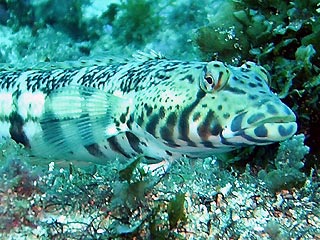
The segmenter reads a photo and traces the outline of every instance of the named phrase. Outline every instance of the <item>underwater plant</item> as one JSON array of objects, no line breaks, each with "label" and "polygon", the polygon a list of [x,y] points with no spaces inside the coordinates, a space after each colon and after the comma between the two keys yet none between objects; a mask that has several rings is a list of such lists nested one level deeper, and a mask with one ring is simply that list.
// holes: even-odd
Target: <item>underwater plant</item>
[{"label": "underwater plant", "polygon": [[301,187],[304,182],[305,182],[306,178],[305,174],[301,171],[304,166],[303,160],[305,156],[309,151],[309,147],[304,145],[304,134],[295,135],[292,139],[287,140],[281,143],[278,150],[277,155],[274,161],[275,169],[269,170],[259,170],[258,177],[264,181],[269,189],[274,192],[283,189],[290,189],[294,187]]},{"label": "underwater plant", "polygon": [[140,46],[145,43],[149,38],[153,36],[159,28],[161,19],[160,17],[154,9],[158,2],[154,2],[147,0],[127,0],[118,6],[118,12],[112,24],[113,28],[113,36],[122,44],[131,44]]}]

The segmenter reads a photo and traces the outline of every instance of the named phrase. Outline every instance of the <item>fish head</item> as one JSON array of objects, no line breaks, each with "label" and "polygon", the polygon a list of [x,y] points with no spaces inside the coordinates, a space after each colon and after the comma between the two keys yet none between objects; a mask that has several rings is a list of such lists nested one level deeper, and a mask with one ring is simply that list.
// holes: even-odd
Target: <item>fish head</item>
[{"label": "fish head", "polygon": [[287,106],[271,91],[269,86],[270,78],[266,70],[252,62],[247,62],[239,67],[230,66],[218,61],[204,62],[171,62],[164,61],[157,64],[156,69],[148,69],[150,75],[146,74],[144,84],[150,84],[140,89],[144,90],[134,92],[135,100],[134,112],[130,120],[137,122],[140,130],[147,132],[162,143],[170,147],[172,151],[183,153],[195,157],[209,156],[218,152],[226,152],[240,147],[254,145],[265,145],[284,140],[291,137],[297,131],[296,117],[292,110]]},{"label": "fish head", "polygon": [[189,139],[199,144],[227,150],[237,147],[252,145],[265,145],[284,140],[291,137],[296,132],[297,128],[296,117],[292,110],[287,106],[271,91],[269,86],[270,80],[269,74],[263,67],[259,66],[252,62],[247,62],[239,67],[230,66],[218,61],[212,61],[205,65],[202,72],[199,76],[198,92],[201,96],[199,102],[190,115],[189,124]]},{"label": "fish head", "polygon": [[[297,131],[296,117],[292,110],[287,106],[271,91],[269,86],[270,78],[266,70],[252,62],[248,62],[239,67],[230,66],[218,61],[211,62],[181,63],[170,63],[173,70],[161,71],[161,80],[154,77],[160,73],[152,75],[153,84],[139,94],[135,109],[135,118],[140,126],[156,138],[161,140],[164,144],[182,152],[193,152],[195,157],[206,149],[209,153],[230,151],[243,146],[256,145],[265,145],[284,140],[291,137]],[[159,69],[169,69],[167,65],[162,65]]]}]

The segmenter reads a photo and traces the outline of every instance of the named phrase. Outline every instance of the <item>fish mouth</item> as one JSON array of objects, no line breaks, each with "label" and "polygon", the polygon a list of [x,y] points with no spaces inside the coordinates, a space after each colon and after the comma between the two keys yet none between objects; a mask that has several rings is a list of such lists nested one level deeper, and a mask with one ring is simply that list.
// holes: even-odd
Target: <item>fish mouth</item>
[{"label": "fish mouth", "polygon": [[275,117],[270,117],[257,122],[253,124],[252,123],[252,127],[256,127],[254,126],[270,123],[278,124],[295,123],[296,121],[296,117],[293,113],[292,115],[279,116]]},{"label": "fish mouth", "polygon": [[266,145],[275,142],[283,141],[289,138],[295,134],[297,130],[296,116],[293,114],[282,116],[275,116],[263,119],[255,122],[242,128],[238,128],[236,131],[232,131],[232,126],[230,132],[230,129],[226,129],[222,131],[221,135],[227,142],[232,144],[241,143],[244,145]]}]

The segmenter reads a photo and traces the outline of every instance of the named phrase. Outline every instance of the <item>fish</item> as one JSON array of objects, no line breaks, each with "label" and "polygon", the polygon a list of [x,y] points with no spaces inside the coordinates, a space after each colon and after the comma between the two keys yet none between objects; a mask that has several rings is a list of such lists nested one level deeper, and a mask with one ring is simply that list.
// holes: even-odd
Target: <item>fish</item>
[{"label": "fish", "polygon": [[139,53],[127,60],[116,62],[100,62],[84,65],[52,65],[29,68],[0,68],[0,142],[11,139],[25,146],[32,155],[48,159],[57,159],[86,161],[102,164],[116,159],[122,163],[137,156],[143,156],[147,164],[158,164],[164,161],[170,163],[182,157],[195,158],[202,158],[248,146],[259,145],[266,145],[285,140],[294,135],[297,130],[296,116],[293,111],[270,90],[270,74],[262,67],[253,62],[248,61],[238,67],[218,61],[203,62],[197,61],[169,60],[159,53],[153,51],[149,53]]}]

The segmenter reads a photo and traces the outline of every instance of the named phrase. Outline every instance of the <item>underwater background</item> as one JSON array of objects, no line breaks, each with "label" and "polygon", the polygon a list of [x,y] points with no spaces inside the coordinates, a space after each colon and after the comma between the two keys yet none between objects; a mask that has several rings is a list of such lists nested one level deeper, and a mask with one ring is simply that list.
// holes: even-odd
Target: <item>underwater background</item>
[{"label": "underwater background", "polygon": [[281,0],[258,1],[242,0],[205,0],[201,1],[181,0],[106,0],[70,0],[66,1],[50,0],[0,0],[0,63],[17,67],[33,66],[39,62],[57,62],[82,61],[98,58],[126,58],[140,50],[148,52],[152,49],[160,52],[170,59],[197,60],[205,61],[218,60],[237,66],[247,60],[257,62],[269,71],[272,79],[271,88],[296,113],[298,121],[298,133],[285,142],[268,146],[242,149],[222,158],[213,157],[200,160],[183,159],[175,162],[168,173],[160,180],[144,174],[137,166],[139,159],[133,160],[129,167],[123,168],[114,160],[106,166],[93,165],[85,169],[70,164],[62,167],[57,163],[29,157],[29,153],[21,146],[11,140],[0,145],[0,239],[320,239],[320,136],[320,42],[320,1],[304,0],[285,1]]}]

